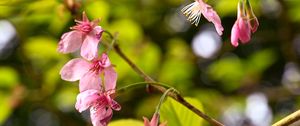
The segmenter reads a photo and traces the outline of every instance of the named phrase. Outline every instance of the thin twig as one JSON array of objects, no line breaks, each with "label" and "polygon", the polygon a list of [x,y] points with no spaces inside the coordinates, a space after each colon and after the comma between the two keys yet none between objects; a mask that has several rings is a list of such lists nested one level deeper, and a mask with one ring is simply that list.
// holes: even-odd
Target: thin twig
[{"label": "thin twig", "polygon": [[[185,100],[179,93],[168,93],[168,96],[172,97],[172,98],[180,103],[207,121],[214,126],[224,126],[223,124],[212,118],[208,116],[198,109]],[[128,63],[129,66],[139,75],[144,78],[146,82],[152,83],[156,83],[156,81],[146,74],[137,66],[124,54],[117,43],[114,44],[114,49],[117,54]],[[155,85],[149,85],[152,87],[158,90],[163,93],[163,91],[164,93],[167,89],[161,86]]]},{"label": "thin twig", "polygon": [[297,111],[287,116],[274,124],[271,126],[287,126],[294,123],[295,122],[299,120],[300,120],[300,110]]}]

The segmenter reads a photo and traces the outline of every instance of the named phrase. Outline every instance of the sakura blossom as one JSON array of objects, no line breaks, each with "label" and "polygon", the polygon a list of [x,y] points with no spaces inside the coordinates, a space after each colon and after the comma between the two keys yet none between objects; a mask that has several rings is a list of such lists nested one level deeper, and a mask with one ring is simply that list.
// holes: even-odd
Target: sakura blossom
[{"label": "sakura blossom", "polygon": [[[82,92],[86,90],[95,89],[106,90],[110,90],[115,89],[116,86],[117,74],[114,69],[106,53],[102,53],[102,56],[91,61],[86,61],[85,59],[79,58],[73,59],[64,65],[60,72],[61,77],[63,80],[70,81],[75,81],[80,80],[79,84],[79,88],[80,92]],[[103,78],[104,80],[100,79]]]},{"label": "sakura blossom", "polygon": [[215,12],[211,6],[207,4],[202,0],[194,0],[196,1],[186,6],[180,11],[184,12],[182,13],[187,16],[189,21],[197,26],[198,26],[201,16],[202,13],[203,15],[208,21],[213,23],[218,34],[221,35],[223,34],[223,31],[224,29],[221,23],[221,20],[217,13]]},{"label": "sakura blossom", "polygon": [[90,110],[90,115],[93,126],[107,126],[108,122],[111,120],[113,113],[112,109],[113,110],[119,111],[121,108],[121,106],[115,101],[111,98],[111,96],[114,92],[113,90],[101,91],[101,89],[96,90],[94,89],[90,89],[82,92],[77,96],[77,100],[75,106],[76,109],[80,112],[82,112],[88,109]]},{"label": "sakura blossom", "polygon": [[60,41],[58,45],[58,49],[57,50],[61,53],[65,53],[63,54],[74,52],[80,48],[81,46],[81,53],[80,51],[81,56],[88,60],[91,60],[98,56],[98,44],[102,36],[103,29],[99,26],[96,25],[100,22],[99,21],[98,19],[91,21],[90,22],[86,15],[83,11],[82,20],[83,21],[74,20],[77,24],[69,29],[73,30],[71,31],[63,34]]},{"label": "sakura blossom", "polygon": [[[244,44],[249,42],[251,38],[251,33],[253,33],[257,30],[259,23],[257,19],[254,15],[249,2],[248,5],[246,8],[244,1],[242,1],[238,3],[238,7],[237,19],[235,23],[232,28],[231,35],[231,44],[235,47],[237,47],[239,44],[239,40]],[[248,2],[250,1],[246,1]]]}]

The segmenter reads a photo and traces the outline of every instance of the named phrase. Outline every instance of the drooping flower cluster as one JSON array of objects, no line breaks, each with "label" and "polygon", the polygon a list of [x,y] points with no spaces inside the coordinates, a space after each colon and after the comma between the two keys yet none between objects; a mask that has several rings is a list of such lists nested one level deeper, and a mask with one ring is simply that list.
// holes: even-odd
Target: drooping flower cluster
[{"label": "drooping flower cluster", "polygon": [[[259,24],[257,19],[252,10],[249,0],[240,0],[238,6],[238,17],[233,27],[232,26],[231,37],[231,43],[235,48],[239,45],[238,41],[240,40],[242,43],[246,43],[250,41],[251,37],[251,33],[254,33],[257,29]],[[209,21],[213,23],[218,34],[221,35],[223,34],[223,26],[222,26],[220,18],[217,13],[213,10],[211,6],[207,4],[202,0],[194,0],[196,1],[186,6],[182,9],[183,14],[187,16],[189,21],[197,26],[200,20],[201,14]]]},{"label": "drooping flower cluster", "polygon": [[231,33],[231,44],[236,47],[240,44],[238,43],[239,39],[242,43],[246,43],[250,41],[251,37],[251,33],[254,33],[257,29],[259,24],[258,21],[253,12],[250,4],[248,0],[244,1],[245,0],[241,0],[238,4],[238,8],[237,19],[234,25],[233,26]]},{"label": "drooping flower cluster", "polygon": [[79,89],[80,93],[77,97],[77,101],[75,107],[79,112],[90,109],[90,115],[93,126],[106,126],[112,117],[112,110],[120,111],[121,107],[117,102],[113,100],[113,94],[115,93],[117,74],[114,69],[106,53],[102,53],[101,57],[98,57],[98,43],[100,42],[103,30],[100,26],[97,26],[99,20],[95,20],[90,22],[84,12],[83,14],[82,21],[74,20],[77,22],[76,26],[70,28],[73,30],[62,35],[61,39],[58,46],[58,51],[62,53],[68,53],[73,52],[77,50],[81,47],[81,53],[82,58],[76,58],[71,60],[62,67],[60,74],[62,79],[68,81],[75,81],[79,80]]}]

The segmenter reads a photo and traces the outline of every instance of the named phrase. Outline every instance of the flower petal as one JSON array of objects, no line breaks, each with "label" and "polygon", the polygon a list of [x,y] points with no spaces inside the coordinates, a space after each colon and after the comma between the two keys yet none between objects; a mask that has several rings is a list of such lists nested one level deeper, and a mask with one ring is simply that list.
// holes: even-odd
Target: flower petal
[{"label": "flower petal", "polygon": [[248,21],[242,18],[238,18],[240,19],[237,19],[238,23],[237,25],[239,30],[238,33],[239,31],[239,39],[240,39],[242,43],[248,43],[246,42],[250,41],[251,37],[251,27]]},{"label": "flower petal", "polygon": [[119,105],[116,101],[115,102],[112,98],[110,102],[110,107],[114,110],[118,111],[122,109],[121,108],[120,103]]},{"label": "flower petal", "polygon": [[202,9],[202,13],[203,15],[208,21],[213,23],[218,34],[221,35],[223,34],[223,31],[224,29],[221,23],[221,20],[217,13],[213,10],[211,6],[205,3],[201,0],[198,0],[199,3]]},{"label": "flower petal", "polygon": [[251,29],[252,33],[256,32],[259,25],[258,19],[256,17],[252,19],[250,19],[249,23],[250,21]]},{"label": "flower petal", "polygon": [[117,73],[115,71],[113,67],[109,67],[105,69],[104,70],[104,79],[105,83],[104,86],[105,84],[105,89],[106,91],[110,90],[114,90],[116,86],[117,77]]},{"label": "flower petal", "polygon": [[86,15],[85,11],[83,12],[82,13],[82,21],[85,22],[89,22],[89,20],[87,16]]},{"label": "flower petal", "polygon": [[101,60],[100,58],[101,66],[105,68],[107,67],[110,67],[111,65],[110,59],[109,59],[107,54],[106,53],[102,53]]},{"label": "flower petal", "polygon": [[81,56],[88,60],[91,60],[97,57],[98,55],[98,44],[101,38],[103,30],[102,30],[100,26],[96,26],[88,35],[87,34],[83,42],[81,49]]},{"label": "flower petal", "polygon": [[92,122],[93,126],[106,126],[111,119],[112,117],[112,113],[113,115],[112,109],[108,108],[105,108],[105,106],[93,106],[90,110],[90,115]]},{"label": "flower petal", "polygon": [[73,59],[64,65],[60,72],[61,78],[64,80],[70,81],[74,81],[78,80],[86,73],[87,73],[90,68],[90,64],[86,61],[80,58],[75,58],[77,59]]},{"label": "flower petal", "polygon": [[69,31],[71,32],[64,33],[62,36],[60,41],[58,45],[58,49],[57,50],[61,53],[68,53],[73,52],[79,49],[81,45],[83,40],[82,37],[83,39],[83,34],[81,32],[77,31]]},{"label": "flower petal", "polygon": [[83,76],[80,80],[79,87],[80,92],[82,92],[86,90],[93,89],[102,91],[100,90],[102,90],[101,85],[102,87],[102,82],[100,76],[94,72],[92,71],[90,71],[85,74]]},{"label": "flower petal", "polygon": [[151,126],[150,123],[151,122],[147,119],[149,118],[143,117],[144,121],[144,126]]},{"label": "flower petal", "polygon": [[239,36],[239,31],[237,23],[237,21],[236,21],[232,28],[231,33],[231,44],[235,47],[236,47],[240,44],[238,42]]},{"label": "flower petal", "polygon": [[87,109],[93,105],[96,104],[96,103],[100,98],[98,90],[96,90],[90,89],[92,90],[87,90],[83,92],[82,92],[77,96],[77,100],[75,106],[76,109],[80,112],[81,112]]},{"label": "flower petal", "polygon": [[151,126],[157,126],[158,124],[159,118],[159,114],[158,113],[154,113],[154,114],[151,120],[150,125]]}]

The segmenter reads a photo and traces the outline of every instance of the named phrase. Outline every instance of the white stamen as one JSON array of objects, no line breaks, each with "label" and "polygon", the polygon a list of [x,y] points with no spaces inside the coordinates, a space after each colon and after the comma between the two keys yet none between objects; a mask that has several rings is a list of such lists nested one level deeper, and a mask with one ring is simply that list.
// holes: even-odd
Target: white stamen
[{"label": "white stamen", "polygon": [[197,27],[200,21],[201,15],[201,7],[200,7],[198,2],[193,2],[195,3],[192,3],[186,6],[180,11],[184,12],[182,13],[188,17],[187,21],[188,19],[191,23],[196,25]]}]

